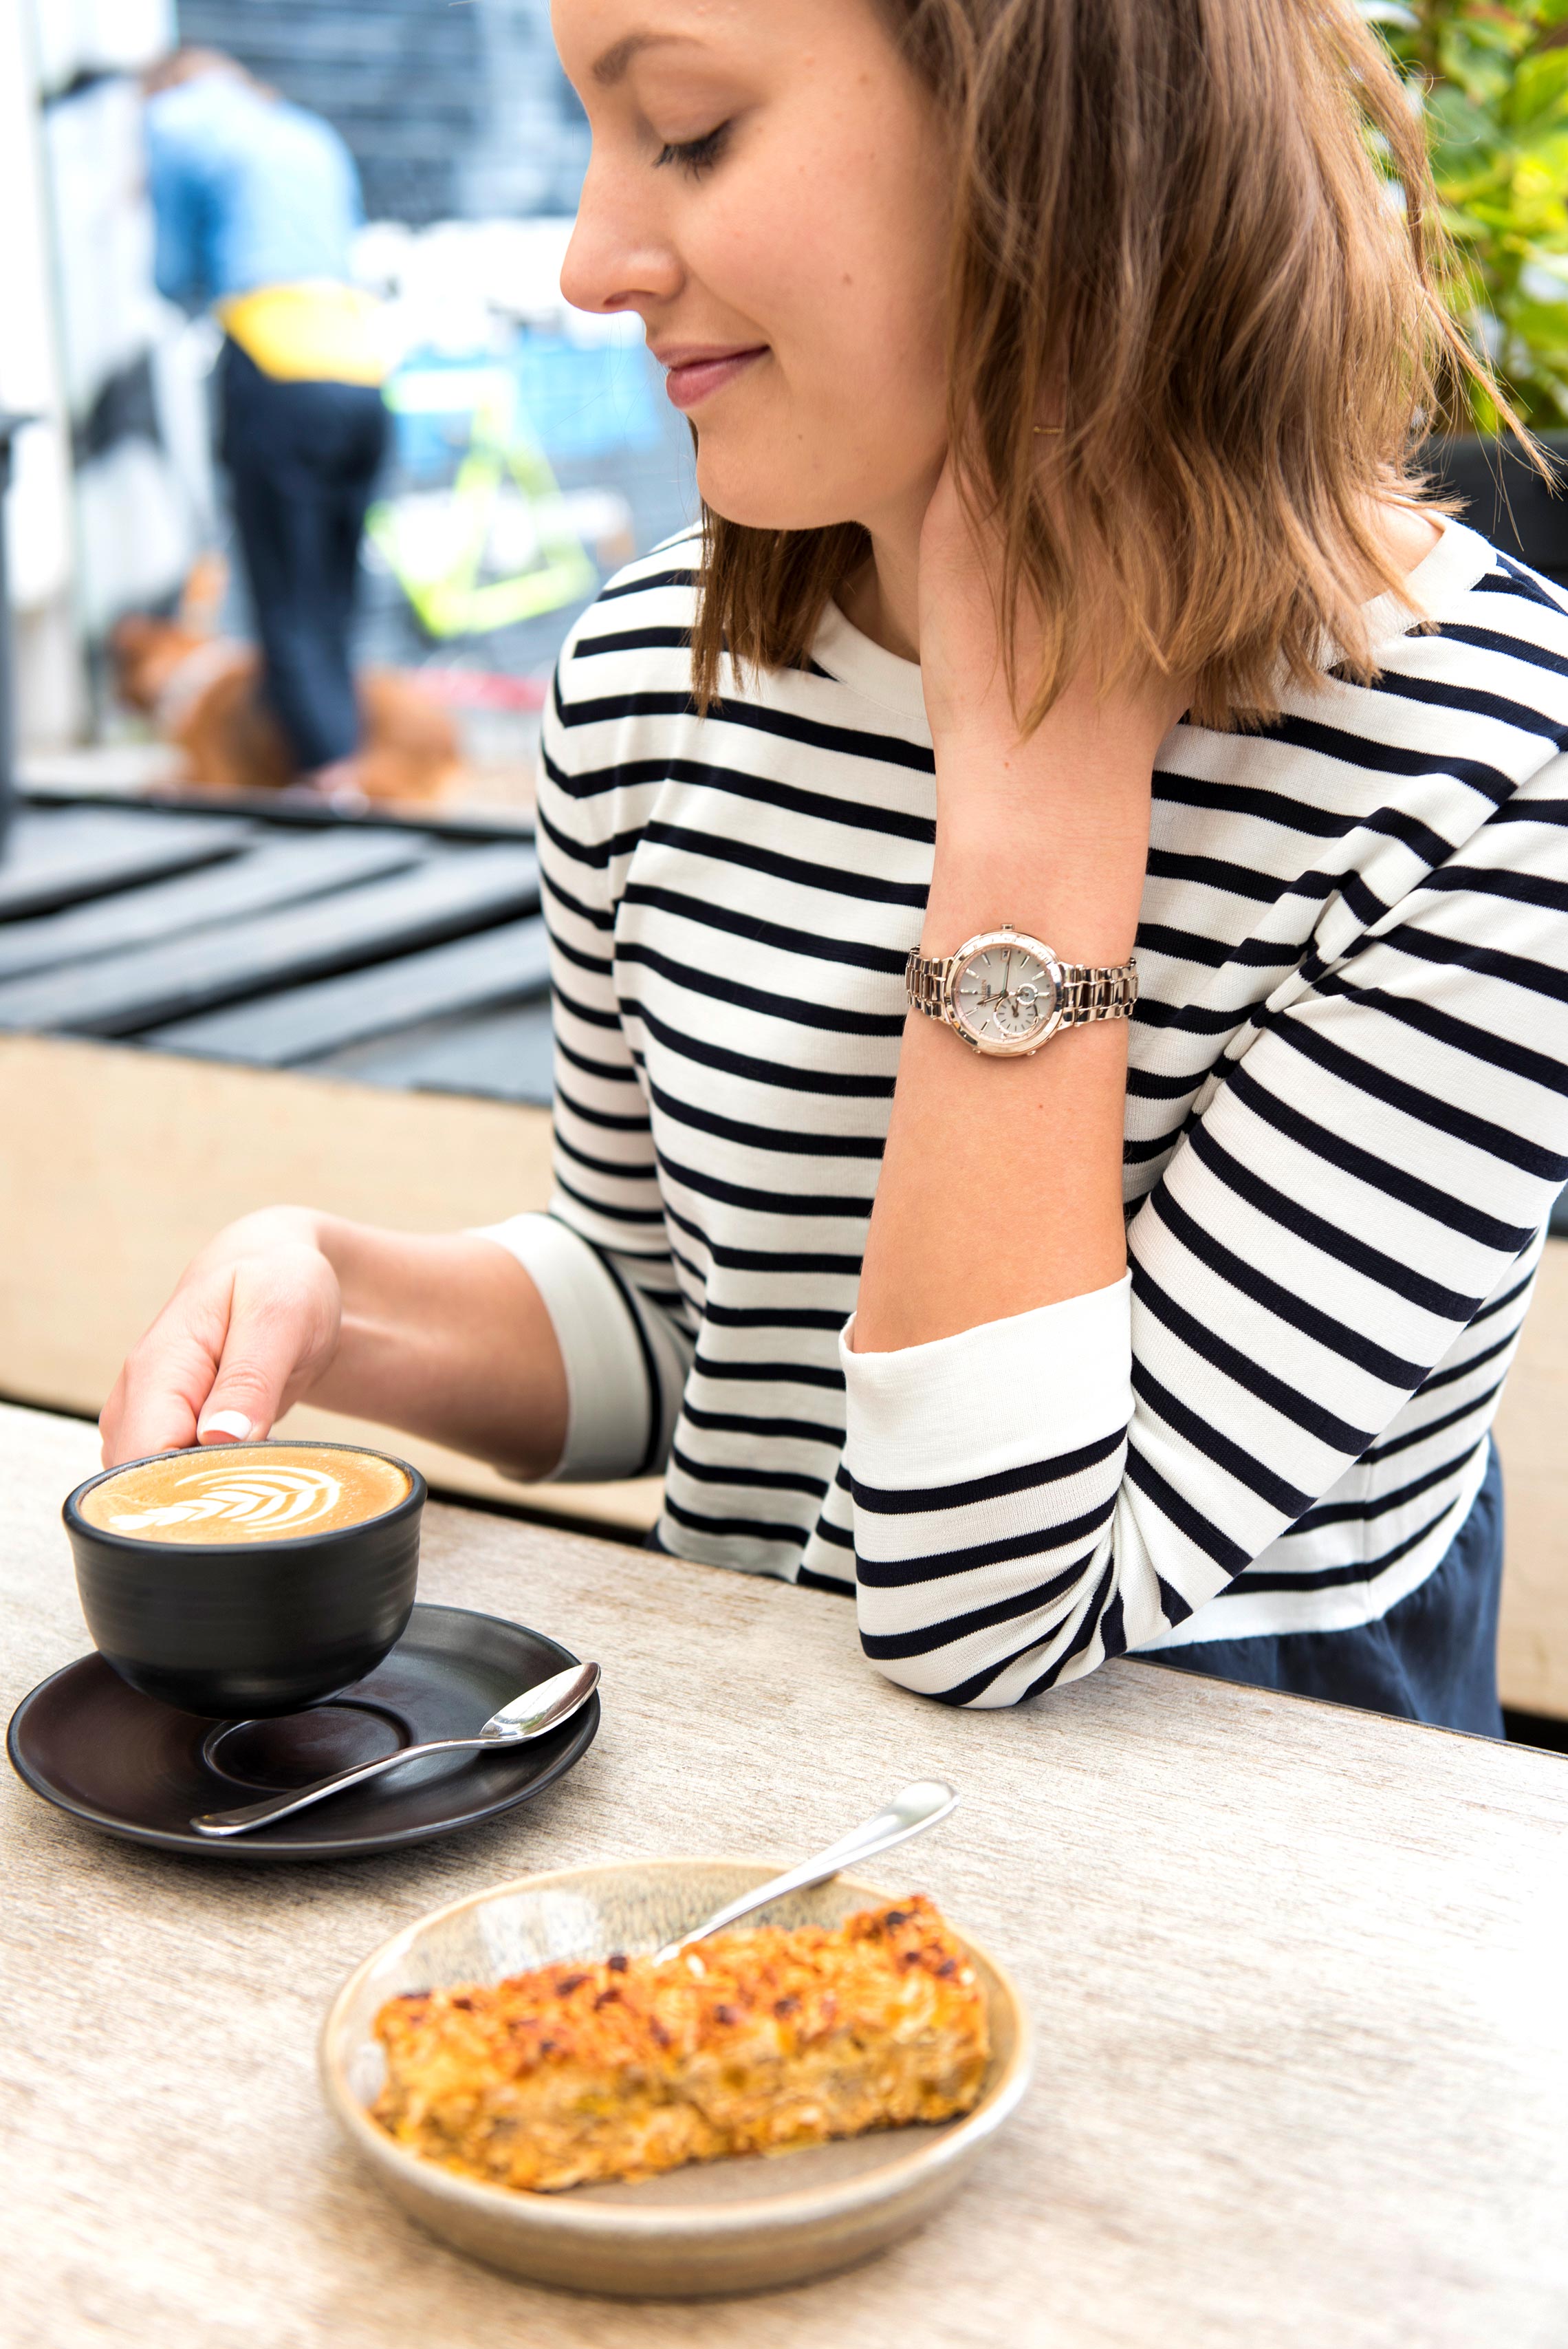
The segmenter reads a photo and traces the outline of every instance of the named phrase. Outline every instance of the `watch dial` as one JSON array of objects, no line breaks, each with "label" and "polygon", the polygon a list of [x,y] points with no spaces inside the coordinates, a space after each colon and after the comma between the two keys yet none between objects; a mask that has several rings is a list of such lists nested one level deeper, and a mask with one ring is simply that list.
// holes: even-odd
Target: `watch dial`
[{"label": "watch dial", "polygon": [[1016,1047],[1025,1043],[1052,1019],[1057,1005],[1057,987],[1049,970],[1036,953],[1018,944],[1002,943],[980,948],[959,969],[954,988],[954,1003],[959,1020],[967,1033],[981,1044]]}]

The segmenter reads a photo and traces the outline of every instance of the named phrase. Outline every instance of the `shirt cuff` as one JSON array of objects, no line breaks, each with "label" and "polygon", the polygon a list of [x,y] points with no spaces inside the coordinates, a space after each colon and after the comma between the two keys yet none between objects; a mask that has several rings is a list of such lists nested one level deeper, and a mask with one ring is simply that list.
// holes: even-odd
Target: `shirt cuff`
[{"label": "shirt cuff", "polygon": [[965,1483],[1073,1452],[1128,1424],[1132,1415],[1130,1272],[1110,1287],[907,1349],[880,1354],[852,1351],[853,1318],[840,1337],[840,1354],[846,1384],[846,1457],[853,1477],[861,1485],[898,1492]]},{"label": "shirt cuff", "polygon": [[529,1482],[608,1482],[636,1475],[647,1453],[651,1402],[637,1327],[613,1276],[589,1243],[552,1216],[531,1212],[473,1232],[507,1250],[531,1276],[542,1299],[562,1355],[568,1391],[568,1430],[562,1456],[547,1477]]}]

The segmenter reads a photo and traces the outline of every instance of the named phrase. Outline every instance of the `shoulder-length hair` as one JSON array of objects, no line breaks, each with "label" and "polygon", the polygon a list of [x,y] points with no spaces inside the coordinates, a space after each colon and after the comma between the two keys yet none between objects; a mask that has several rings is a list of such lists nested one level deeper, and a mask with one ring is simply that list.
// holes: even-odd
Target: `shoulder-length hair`
[{"label": "shoulder-length hair", "polygon": [[[1330,646],[1354,676],[1376,673],[1364,603],[1399,585],[1376,535],[1377,500],[1424,501],[1416,445],[1467,378],[1485,382],[1505,421],[1514,419],[1439,298],[1444,250],[1418,109],[1348,0],[878,0],[914,70],[952,110],[957,166],[948,329],[949,430],[967,496],[1000,530],[1004,655],[1019,714],[1037,724],[1103,630],[1106,597],[1119,616],[1119,653],[1100,663],[1107,679],[1146,664],[1196,682],[1191,714],[1205,724],[1259,722],[1277,714],[1283,683],[1312,684]],[[697,707],[717,700],[724,653],[740,668],[802,667],[828,601],[870,552],[858,524],[791,532],[743,528],[705,509],[705,550],[692,662]],[[1015,628],[1020,608],[1038,617],[1041,649],[1019,676]]]}]

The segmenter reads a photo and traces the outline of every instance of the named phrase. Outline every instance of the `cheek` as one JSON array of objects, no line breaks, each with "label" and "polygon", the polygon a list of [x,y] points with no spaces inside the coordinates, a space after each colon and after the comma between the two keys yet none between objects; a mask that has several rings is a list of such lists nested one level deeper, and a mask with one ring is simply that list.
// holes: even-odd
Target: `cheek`
[{"label": "cheek", "polygon": [[698,422],[698,481],[704,496],[718,512],[758,527],[803,528],[866,516],[930,472],[945,441],[943,290],[938,235],[912,234],[908,211],[895,225],[893,202],[843,185],[830,173],[802,171],[762,192],[754,207],[735,202],[725,222],[716,222],[706,254],[687,255],[708,286],[769,344],[772,357]]}]

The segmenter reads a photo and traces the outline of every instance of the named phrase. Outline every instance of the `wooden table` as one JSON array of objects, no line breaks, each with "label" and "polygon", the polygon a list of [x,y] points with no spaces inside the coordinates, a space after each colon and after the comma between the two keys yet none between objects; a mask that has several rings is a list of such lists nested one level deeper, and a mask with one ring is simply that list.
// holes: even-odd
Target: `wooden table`
[{"label": "wooden table", "polygon": [[[1568,1761],[1121,1663],[1023,1713],[950,1713],[889,1686],[863,1664],[842,1602],[466,1510],[430,1510],[423,1595],[518,1616],[604,1661],[605,1723],[581,1769],[513,1817],[410,1857],[254,1873],[159,1856],[80,1830],[5,1775],[0,2071],[7,2105],[0,2204],[8,2349],[133,2342],[141,2349],[1563,2349],[1568,2323]],[[1020,1975],[1039,2024],[1040,2075],[1018,2121],[945,2217],[879,2263],[817,2286],[747,2302],[635,2306],[550,2295],[469,2265],[415,2231],[361,2175],[329,2127],[314,2082],[315,2033],[337,1982],[379,1940],[429,1908],[509,1876],[603,1857],[687,1851],[785,1859],[826,1840],[904,1778],[945,1773],[965,1793],[957,1820],[883,1879],[921,1884],[993,1943]],[[56,1510],[63,1492],[96,1462],[93,1433],[79,1423],[0,1410],[0,1554],[8,1702],[87,1646]]]}]

